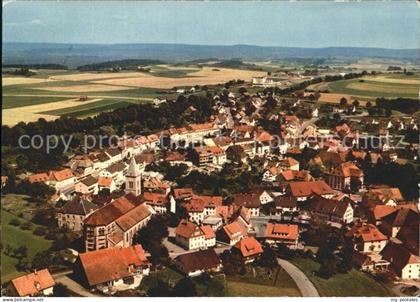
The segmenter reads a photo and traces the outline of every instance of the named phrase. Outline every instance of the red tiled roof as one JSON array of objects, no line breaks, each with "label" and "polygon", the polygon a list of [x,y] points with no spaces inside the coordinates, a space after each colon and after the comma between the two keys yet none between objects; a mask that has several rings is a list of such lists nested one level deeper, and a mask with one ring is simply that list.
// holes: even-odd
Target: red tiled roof
[{"label": "red tiled roof", "polygon": [[239,193],[234,195],[234,198],[233,203],[238,206],[243,206],[249,208],[259,208],[261,205],[260,199],[260,194],[252,193]]},{"label": "red tiled roof", "polygon": [[176,151],[172,151],[174,152],[168,152],[168,153],[165,159],[167,161],[185,161],[185,155],[182,154]]},{"label": "red tiled roof", "polygon": [[159,193],[145,192],[144,191],[143,195],[145,202],[147,202],[155,204],[165,204],[167,200],[166,198],[166,194]]},{"label": "red tiled roof", "polygon": [[236,239],[247,234],[247,231],[243,225],[237,221],[235,221],[231,223],[224,226],[223,228],[228,237],[232,240]]},{"label": "red tiled roof", "polygon": [[174,189],[174,198],[176,199],[187,198],[191,198],[193,194],[193,192],[192,188],[176,188],[178,189]]},{"label": "red tiled roof", "polygon": [[387,205],[376,205],[373,209],[373,214],[374,218],[376,221],[381,219],[382,217],[386,216],[391,213],[392,213],[397,210],[397,208],[393,206]]},{"label": "red tiled roof", "polygon": [[107,204],[99,209],[87,218],[85,219],[84,223],[87,225],[102,225],[106,226],[120,217],[135,207],[136,206],[125,197],[123,196],[110,203]]},{"label": "red tiled roof", "polygon": [[265,131],[263,131],[257,135],[256,140],[260,142],[269,142],[273,140],[275,138],[272,135]]},{"label": "red tiled roof", "polygon": [[286,158],[282,160],[281,159],[281,164],[285,165],[289,167],[291,167],[299,164],[299,162],[293,158],[292,157],[288,157]]},{"label": "red tiled roof", "polygon": [[293,197],[307,197],[314,194],[321,195],[333,194],[334,192],[332,188],[324,181],[310,181],[306,182],[294,182],[289,184],[290,191]]},{"label": "red tiled roof", "polygon": [[341,164],[340,165],[340,166],[335,169],[334,168],[334,173],[345,177],[359,177],[363,176],[363,171],[356,166],[356,165],[351,162],[346,162]]},{"label": "red tiled roof", "polygon": [[205,123],[201,124],[191,124],[187,127],[193,131],[198,131],[209,130],[214,129],[214,124],[212,123]]},{"label": "red tiled roof", "polygon": [[271,239],[278,239],[296,241],[298,238],[298,227],[297,225],[287,224],[278,224],[268,223],[266,227],[265,236],[266,238]]},{"label": "red tiled roof", "polygon": [[195,237],[202,236],[204,235],[203,231],[195,223],[188,221],[184,220],[180,222],[180,223],[175,230],[175,234],[185,238],[191,238]]},{"label": "red tiled roof", "polygon": [[16,278],[12,280],[11,279],[11,283],[20,297],[37,295],[43,290],[54,286],[55,282],[48,270],[49,269],[44,269]]},{"label": "red tiled roof", "polygon": [[200,155],[205,155],[210,153],[214,155],[220,155],[225,153],[225,151],[221,148],[217,146],[203,146],[205,147],[201,147],[195,148],[196,152]]},{"label": "red tiled roof", "polygon": [[136,245],[124,248],[117,247],[102,249],[95,251],[79,254],[79,259],[90,287],[110,281],[132,276],[135,272],[136,268],[146,266],[149,264],[144,251],[141,245]]},{"label": "red tiled roof", "polygon": [[263,253],[263,250],[261,244],[253,237],[243,237],[239,242],[235,244],[235,248],[239,250],[244,258],[245,257],[257,256]]},{"label": "red tiled roof", "polygon": [[49,179],[49,175],[48,177],[47,173],[37,173],[39,174],[35,174],[28,176],[28,180],[30,183],[43,182],[48,181]]},{"label": "red tiled roof", "polygon": [[58,181],[62,181],[70,178],[74,176],[71,170],[69,169],[62,169],[64,170],[54,171],[50,171],[50,179],[53,180]]},{"label": "red tiled roof", "polygon": [[202,250],[187,254],[183,254],[177,257],[176,260],[184,272],[194,272],[200,270],[210,270],[219,267],[221,263],[220,259],[214,249],[205,249],[207,250]]},{"label": "red tiled roof", "polygon": [[131,228],[151,215],[151,213],[147,206],[144,204],[142,204],[130,210],[126,213],[119,217],[116,221],[116,222],[120,228],[124,231],[131,229]]},{"label": "red tiled roof", "polygon": [[204,225],[200,227],[201,231],[204,233],[205,237],[206,240],[211,239],[216,237],[216,236],[213,230],[210,225]]},{"label": "red tiled roof", "polygon": [[357,224],[354,224],[352,228],[347,234],[356,238],[360,238],[363,242],[380,241],[387,240],[388,238],[377,229],[377,227],[371,224],[361,223]]},{"label": "red tiled roof", "polygon": [[192,200],[200,200],[204,205],[206,207],[214,205],[215,206],[221,206],[223,200],[221,196],[217,196],[201,195],[196,195],[194,194],[192,198]]},{"label": "red tiled roof", "polygon": [[375,188],[370,190],[370,191],[374,196],[376,198],[380,200],[393,199],[397,201],[402,201],[403,199],[402,195],[399,189],[397,188],[384,187],[382,188]]}]

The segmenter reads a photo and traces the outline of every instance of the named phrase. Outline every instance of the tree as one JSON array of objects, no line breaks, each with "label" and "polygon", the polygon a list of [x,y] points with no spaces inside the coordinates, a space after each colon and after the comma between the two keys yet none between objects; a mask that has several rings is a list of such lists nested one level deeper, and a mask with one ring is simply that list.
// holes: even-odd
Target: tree
[{"label": "tree", "polygon": [[366,108],[368,108],[368,109],[372,107],[372,103],[369,101],[365,103],[367,104],[366,105],[365,104]]},{"label": "tree", "polygon": [[151,253],[151,258],[152,264],[159,264],[163,258],[167,258],[169,254],[166,248],[162,244],[162,240],[169,235],[167,225],[167,221],[161,216],[154,216],[145,227],[139,230],[135,235],[133,239],[133,244],[142,244],[143,248]]},{"label": "tree", "polygon": [[66,286],[61,283],[57,283],[53,288],[53,297],[69,297],[71,296],[71,292],[70,291]]},{"label": "tree", "polygon": [[156,283],[157,284],[152,287],[151,286],[147,292],[147,293],[149,297],[171,297],[172,295],[171,289],[168,283],[167,282],[160,279],[158,279]]},{"label": "tree", "polygon": [[240,94],[245,94],[247,91],[248,90],[244,87],[240,87],[238,91],[239,91]]},{"label": "tree", "polygon": [[23,246],[21,246],[13,250],[14,257],[20,259],[25,258],[27,257],[27,253],[28,251],[27,247]]},{"label": "tree", "polygon": [[31,266],[32,270],[48,268],[51,264],[57,265],[62,263],[63,262],[61,257],[57,256],[54,252],[47,250],[45,251],[41,251],[34,255]]},{"label": "tree", "polygon": [[354,107],[358,108],[360,104],[358,100],[356,99],[355,99],[352,104]]},{"label": "tree", "polygon": [[276,253],[270,245],[266,244],[263,247],[263,252],[258,261],[258,265],[259,264],[264,267],[272,268],[273,269],[277,267],[278,266],[277,257]]},{"label": "tree", "polygon": [[340,105],[342,106],[346,106],[348,103],[347,99],[343,97],[340,99]]},{"label": "tree", "polygon": [[229,250],[225,250],[220,256],[220,257],[222,261],[223,269],[227,276],[228,275],[236,275],[243,265],[240,254],[234,253],[233,253]]},{"label": "tree", "polygon": [[359,178],[357,178],[351,177],[350,182],[350,190],[353,192],[358,192],[360,189],[362,185],[362,183]]},{"label": "tree", "polygon": [[177,282],[173,290],[173,296],[178,297],[192,297],[197,296],[197,291],[195,285],[191,279],[192,278],[186,277]]},{"label": "tree", "polygon": [[344,245],[339,255],[341,259],[337,265],[337,270],[341,273],[346,273],[350,271],[353,267],[354,263],[353,257],[354,253],[354,246],[353,239],[350,237],[346,237],[345,242],[344,240]]},{"label": "tree", "polygon": [[321,263],[321,265],[317,273],[317,275],[323,278],[328,279],[334,275],[335,273],[335,265],[336,265],[334,257],[329,259],[327,259]]}]

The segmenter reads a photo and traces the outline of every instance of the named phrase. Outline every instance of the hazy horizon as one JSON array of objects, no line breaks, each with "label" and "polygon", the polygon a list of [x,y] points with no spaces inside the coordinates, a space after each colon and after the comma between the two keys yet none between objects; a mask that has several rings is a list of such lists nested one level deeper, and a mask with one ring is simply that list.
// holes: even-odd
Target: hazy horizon
[{"label": "hazy horizon", "polygon": [[50,2],[30,1],[32,2],[13,1],[3,5],[3,42],[12,43],[96,44],[108,45],[123,44],[171,44],[225,46],[245,45],[267,47],[325,48],[334,47],[352,47],[398,49],[419,49],[418,31],[419,23],[417,4],[413,1],[387,2],[254,2],[165,2],[76,2],[70,1]]},{"label": "hazy horizon", "polygon": [[275,45],[269,46],[265,45],[247,44],[233,44],[229,45],[225,44],[203,44],[181,43],[145,43],[137,42],[115,43],[76,43],[54,42],[27,42],[7,41],[3,41],[3,43],[14,44],[52,44],[61,45],[59,44],[66,45],[105,45],[109,46],[116,45],[160,45],[158,44],[165,45],[176,45],[199,46],[208,46],[225,47],[244,46],[256,47],[271,48],[303,48],[301,49],[310,48],[316,49],[333,48],[361,48],[378,49],[401,50],[420,50],[420,46],[416,48],[396,48],[374,47],[352,46],[333,46],[311,47],[287,46]]}]

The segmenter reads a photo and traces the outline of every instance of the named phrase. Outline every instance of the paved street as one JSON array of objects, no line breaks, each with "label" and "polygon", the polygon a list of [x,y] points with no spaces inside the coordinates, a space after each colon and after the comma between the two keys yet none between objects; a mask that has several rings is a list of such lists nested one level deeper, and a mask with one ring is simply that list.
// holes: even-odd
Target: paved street
[{"label": "paved street", "polygon": [[317,290],[313,284],[301,270],[290,262],[283,259],[278,259],[278,262],[281,267],[288,273],[295,282],[297,285],[303,297],[319,297],[319,294]]}]

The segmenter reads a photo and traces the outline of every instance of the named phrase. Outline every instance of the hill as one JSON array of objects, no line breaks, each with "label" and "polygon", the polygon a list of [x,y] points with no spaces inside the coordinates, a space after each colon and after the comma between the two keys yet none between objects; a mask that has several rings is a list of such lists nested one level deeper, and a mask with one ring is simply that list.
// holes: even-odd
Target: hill
[{"label": "hill", "polygon": [[91,64],[83,65],[76,68],[81,71],[103,70],[107,70],[112,69],[118,67],[124,70],[136,70],[138,66],[156,65],[160,64],[164,64],[164,62],[159,60],[145,59],[127,59],[123,60],[119,60],[103,62]]},{"label": "hill", "polygon": [[3,64],[37,64],[50,63],[66,65],[72,67],[108,61],[130,59],[145,59],[160,60],[168,62],[180,62],[212,58],[217,58],[221,60],[230,60],[239,58],[243,60],[272,60],[286,58],[359,58],[374,57],[399,59],[418,60],[419,56],[418,49],[395,49],[373,48],[345,47],[311,48],[281,47],[267,47],[248,45],[235,45],[229,46],[172,44],[62,44],[40,43],[22,43],[4,42],[3,47]]}]

